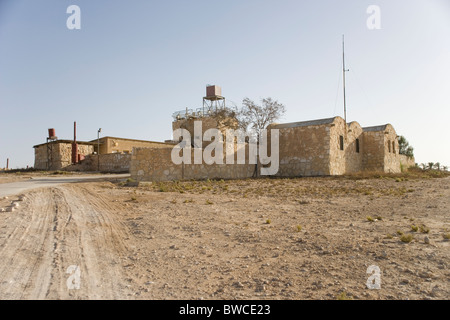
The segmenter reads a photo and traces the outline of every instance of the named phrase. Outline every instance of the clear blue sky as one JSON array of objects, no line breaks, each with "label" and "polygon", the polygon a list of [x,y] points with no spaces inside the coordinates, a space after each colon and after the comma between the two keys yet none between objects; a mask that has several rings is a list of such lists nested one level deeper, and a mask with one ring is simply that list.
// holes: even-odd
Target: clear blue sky
[{"label": "clear blue sky", "polygon": [[[0,0],[0,167],[4,167],[8,157],[12,168],[34,165],[33,145],[45,142],[48,128],[55,128],[58,138],[73,139],[73,122],[78,121],[78,140],[95,140],[99,126],[103,129],[102,135],[161,141],[171,138],[171,113],[186,108],[201,107],[206,84],[220,84],[224,97],[240,106],[244,96],[256,100],[269,96],[286,105],[287,112],[282,122],[301,121],[343,115],[341,70],[341,36],[346,36],[348,120],[357,121],[363,126],[391,123],[399,135],[404,135],[415,148],[416,162],[439,162],[450,166],[450,0],[344,0],[340,1],[260,0],[119,1],[115,0],[82,1],[78,0]],[[74,3],[81,8],[81,30],[68,30],[66,8]],[[365,24],[370,15],[365,12],[370,4],[381,8],[381,30],[369,30]]]}]

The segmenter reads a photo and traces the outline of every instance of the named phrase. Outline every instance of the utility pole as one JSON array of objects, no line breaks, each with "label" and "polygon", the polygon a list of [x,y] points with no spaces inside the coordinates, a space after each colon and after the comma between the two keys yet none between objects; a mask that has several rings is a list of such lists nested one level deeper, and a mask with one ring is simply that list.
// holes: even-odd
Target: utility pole
[{"label": "utility pole", "polygon": [[100,127],[98,130],[98,142],[97,140],[98,147],[97,151],[98,165],[98,171],[100,171],[100,147],[99,136],[102,130]]},{"label": "utility pole", "polygon": [[347,123],[346,108],[346,80],[345,73],[349,71],[349,70],[345,68],[345,47],[344,34],[342,37],[343,61],[343,88],[344,106],[344,117],[345,123]]}]

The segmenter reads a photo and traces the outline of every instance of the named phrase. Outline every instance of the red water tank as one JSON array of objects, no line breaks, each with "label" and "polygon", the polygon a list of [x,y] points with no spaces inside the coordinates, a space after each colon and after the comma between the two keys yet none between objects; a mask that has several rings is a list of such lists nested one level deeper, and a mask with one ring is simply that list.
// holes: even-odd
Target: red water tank
[{"label": "red water tank", "polygon": [[49,138],[52,138],[56,136],[55,131],[55,129],[53,128],[49,128],[51,129],[48,129]]}]

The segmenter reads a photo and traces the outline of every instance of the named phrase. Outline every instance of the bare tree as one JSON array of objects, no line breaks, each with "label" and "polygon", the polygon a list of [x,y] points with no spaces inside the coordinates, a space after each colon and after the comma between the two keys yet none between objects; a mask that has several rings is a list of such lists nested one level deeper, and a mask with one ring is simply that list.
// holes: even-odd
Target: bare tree
[{"label": "bare tree", "polygon": [[285,106],[277,101],[269,97],[261,100],[261,105],[256,104],[256,103],[248,98],[243,98],[243,104],[242,108],[239,113],[238,118],[242,129],[246,130],[252,129],[259,138],[260,133],[270,124],[278,120],[285,114],[286,110]]},{"label": "bare tree", "polygon": [[[263,130],[270,124],[278,120],[285,114],[286,110],[285,106],[269,97],[261,100],[260,106],[248,98],[243,98],[242,107],[237,117],[239,121],[240,127],[242,129],[250,136],[256,137],[256,141],[259,143],[260,136]],[[255,166],[254,176],[258,176],[258,160]]]}]

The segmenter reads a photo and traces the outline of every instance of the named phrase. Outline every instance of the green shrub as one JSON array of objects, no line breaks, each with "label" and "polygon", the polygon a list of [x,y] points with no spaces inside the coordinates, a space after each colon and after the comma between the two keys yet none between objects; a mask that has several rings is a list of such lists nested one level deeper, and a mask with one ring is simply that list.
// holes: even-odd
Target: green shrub
[{"label": "green shrub", "polygon": [[342,292],[336,296],[336,299],[339,300],[354,300],[351,297],[347,296],[346,292],[342,291],[344,292]]},{"label": "green shrub", "polygon": [[414,239],[413,235],[409,234],[407,235],[402,235],[400,238],[401,241],[405,243],[409,243]]}]

